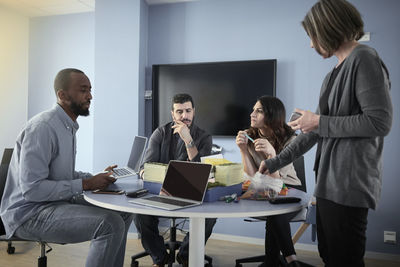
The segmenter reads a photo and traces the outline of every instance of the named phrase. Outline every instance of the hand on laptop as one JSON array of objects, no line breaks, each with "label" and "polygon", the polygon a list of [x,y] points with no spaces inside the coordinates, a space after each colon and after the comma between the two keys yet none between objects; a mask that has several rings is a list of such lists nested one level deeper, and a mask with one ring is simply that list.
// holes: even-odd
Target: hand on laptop
[{"label": "hand on laptop", "polygon": [[106,167],[104,171],[110,172],[114,170],[113,169],[118,167],[118,165],[110,165],[112,166],[108,166],[107,169]]},{"label": "hand on laptop", "polygon": [[167,192],[164,188],[161,188],[159,195],[170,196],[171,196],[171,194]]},{"label": "hand on laptop", "polygon": [[111,171],[107,171],[109,172],[102,173],[95,175],[90,178],[82,180],[82,186],[83,190],[87,190],[104,189],[110,184],[115,182],[116,180],[115,178],[111,177],[112,173]]}]

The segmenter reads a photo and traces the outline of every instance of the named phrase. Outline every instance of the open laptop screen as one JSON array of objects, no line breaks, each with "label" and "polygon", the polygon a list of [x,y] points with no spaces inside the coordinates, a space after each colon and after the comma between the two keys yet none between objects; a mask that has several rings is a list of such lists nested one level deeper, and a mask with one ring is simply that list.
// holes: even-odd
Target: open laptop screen
[{"label": "open laptop screen", "polygon": [[180,161],[170,161],[163,185],[163,190],[167,191],[171,196],[176,197],[188,199],[201,202],[203,199],[206,189],[211,168],[210,164],[197,163]]},{"label": "open laptop screen", "polygon": [[139,136],[135,136],[130,155],[129,160],[127,166],[136,172],[139,172],[140,166],[145,152],[145,148],[147,143],[147,138],[145,137]]}]

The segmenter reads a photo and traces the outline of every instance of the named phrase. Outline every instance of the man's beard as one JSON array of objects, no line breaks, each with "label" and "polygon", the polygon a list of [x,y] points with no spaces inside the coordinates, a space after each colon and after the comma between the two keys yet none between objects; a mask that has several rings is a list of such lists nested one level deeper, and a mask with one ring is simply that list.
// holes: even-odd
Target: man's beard
[{"label": "man's beard", "polygon": [[71,102],[70,107],[71,111],[77,116],[88,116],[90,112],[89,113],[89,108],[84,108],[83,105],[84,105],[91,102],[89,101],[82,104],[78,104],[75,102]]}]

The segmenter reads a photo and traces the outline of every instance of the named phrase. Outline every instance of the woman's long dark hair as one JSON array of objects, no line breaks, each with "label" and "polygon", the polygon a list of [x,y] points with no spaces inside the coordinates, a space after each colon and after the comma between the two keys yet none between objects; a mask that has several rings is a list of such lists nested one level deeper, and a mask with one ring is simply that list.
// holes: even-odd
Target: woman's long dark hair
[{"label": "woman's long dark hair", "polygon": [[268,131],[266,136],[261,136],[259,131],[257,128],[251,127],[247,130],[250,137],[256,139],[262,137],[266,138],[271,144],[275,149],[276,153],[279,153],[283,148],[285,144],[289,139],[290,137],[294,135],[294,131],[287,125],[285,121],[286,117],[286,112],[285,108],[283,104],[278,98],[270,96],[262,96],[257,100],[262,106],[264,114],[264,123]]}]

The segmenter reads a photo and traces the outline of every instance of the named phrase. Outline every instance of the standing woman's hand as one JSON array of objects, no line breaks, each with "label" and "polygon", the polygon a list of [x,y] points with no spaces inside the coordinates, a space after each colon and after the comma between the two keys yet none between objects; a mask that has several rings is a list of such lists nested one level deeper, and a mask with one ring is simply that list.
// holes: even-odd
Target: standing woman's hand
[{"label": "standing woman's hand", "polygon": [[298,119],[287,123],[294,130],[300,130],[304,133],[307,133],[314,130],[318,128],[319,124],[320,115],[313,113],[314,112],[298,109],[296,107],[295,111],[303,115],[298,118]]},{"label": "standing woman's hand", "polygon": [[236,143],[240,150],[243,151],[247,150],[248,139],[245,137],[245,133],[247,133],[244,131],[239,131],[236,137]]}]

